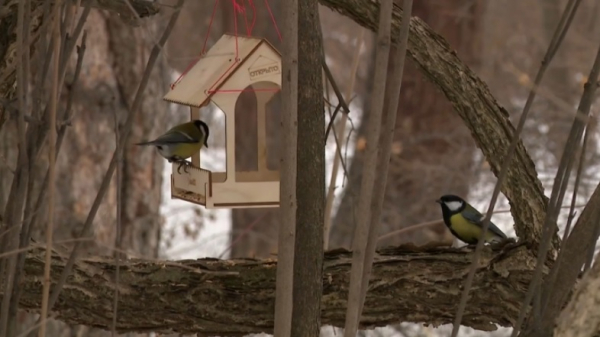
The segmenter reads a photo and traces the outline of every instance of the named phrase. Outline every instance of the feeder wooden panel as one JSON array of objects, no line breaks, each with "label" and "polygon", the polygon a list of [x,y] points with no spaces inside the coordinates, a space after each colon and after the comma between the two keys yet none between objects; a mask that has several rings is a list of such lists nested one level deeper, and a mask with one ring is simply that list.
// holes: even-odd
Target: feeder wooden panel
[{"label": "feeder wooden panel", "polygon": [[[226,157],[226,172],[213,172],[200,168],[200,154],[192,156],[193,167],[189,167],[186,173],[177,173],[178,163],[172,163],[172,197],[203,205],[207,208],[234,208],[279,207],[279,172],[267,169],[266,128],[266,105],[281,87],[281,56],[277,50],[265,40],[251,37],[242,37],[225,34],[163,99],[168,101],[190,106],[192,120],[200,117],[199,108],[206,105],[212,100],[225,114]],[[257,97],[257,146],[258,169],[254,171],[235,172],[235,107],[242,90],[251,85]],[[238,57],[236,63],[235,54],[236,39],[237,39]]]}]

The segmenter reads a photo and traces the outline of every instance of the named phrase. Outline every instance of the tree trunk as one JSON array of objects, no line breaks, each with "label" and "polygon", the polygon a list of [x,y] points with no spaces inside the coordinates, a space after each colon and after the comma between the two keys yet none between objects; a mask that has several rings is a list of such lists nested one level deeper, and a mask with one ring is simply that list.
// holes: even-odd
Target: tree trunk
[{"label": "tree trunk", "polygon": [[[84,28],[87,32],[87,48],[80,76],[76,85],[72,85],[76,55],[72,58],[58,107],[58,116],[61,116],[67,104],[67,97],[75,90],[72,105],[74,117],[64,139],[56,164],[56,181],[54,242],[70,250],[72,245],[59,242],[78,237],[98,190],[115,148],[115,117],[121,126],[125,120],[140,82],[151,49],[163,28],[159,28],[159,17],[144,23],[142,28],[135,28],[125,22],[114,13],[92,10]],[[131,256],[156,257],[161,223],[160,209],[162,176],[164,161],[153,149],[134,146],[133,142],[158,135],[169,122],[166,105],[161,99],[167,87],[168,69],[163,62],[159,61],[150,78],[142,105],[136,117],[129,142],[124,151],[122,169],[122,241],[123,249]],[[95,219],[91,241],[83,246],[83,256],[113,254],[116,234],[116,174]],[[108,335],[105,331],[84,327],[70,327],[61,322],[51,320],[47,330],[47,336],[65,336],[71,334],[86,336]],[[37,164],[36,179],[37,188],[27,197],[35,201],[40,190],[40,186],[46,171],[46,163]],[[18,315],[17,334],[27,329],[36,319],[31,315],[23,312]],[[11,166],[14,163],[14,141],[3,142],[3,150]],[[33,228],[32,237],[38,241],[44,241],[45,221],[41,220],[37,228]],[[4,126],[2,139],[10,139],[15,133],[11,128],[14,124],[10,122]],[[0,195],[6,195],[6,189],[12,176],[2,174]],[[46,207],[40,211],[41,219],[45,218]],[[45,148],[40,158],[46,159]],[[12,143],[13,149],[4,146]]]},{"label": "tree trunk", "polygon": [[[386,192],[382,214],[381,234],[442,217],[437,206],[433,201],[442,194],[451,193],[466,197],[473,170],[473,156],[475,147],[468,131],[460,120],[452,111],[452,106],[433,84],[423,76],[412,59],[407,59],[399,105],[395,136]],[[480,50],[479,43],[482,3],[461,0],[443,1],[428,0],[415,2],[412,15],[420,17],[436,31],[440,32],[466,63],[471,66],[478,66]],[[331,247],[350,247],[354,226],[354,215],[352,210],[356,209],[360,179],[362,167],[363,149],[358,145],[349,173],[350,178],[333,224],[331,236]],[[381,246],[410,242],[422,244],[428,241],[452,241],[450,233],[441,224],[433,228],[412,232],[396,237],[381,241]],[[364,111],[357,139],[361,140],[366,130],[362,126],[368,118],[370,112]],[[466,13],[458,12],[466,8]]]},{"label": "tree trunk", "polygon": [[293,289],[292,337],[318,337],[321,326],[321,301],[322,295],[324,217],[325,199],[325,150],[323,143],[325,128],[322,70],[323,51],[322,38],[317,0],[303,0],[298,2],[298,68],[301,73],[298,77],[298,91],[297,108],[298,112],[296,196],[297,203],[296,216],[296,228],[294,254]]}]

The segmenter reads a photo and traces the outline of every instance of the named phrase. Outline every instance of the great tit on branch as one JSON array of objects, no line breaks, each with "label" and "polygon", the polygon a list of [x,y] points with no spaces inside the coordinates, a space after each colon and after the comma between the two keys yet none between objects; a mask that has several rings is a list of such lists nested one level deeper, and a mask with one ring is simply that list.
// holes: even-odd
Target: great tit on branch
[{"label": "great tit on branch", "polygon": [[150,145],[155,146],[161,156],[168,160],[169,163],[174,162],[180,163],[177,171],[180,173],[181,166],[185,166],[183,171],[187,172],[187,166],[192,164],[185,160],[191,157],[195,153],[199,152],[203,145],[208,148],[207,141],[209,134],[209,129],[206,123],[200,120],[193,120],[193,121],[177,125],[168,130],[166,133],[151,141],[138,143],[135,145]]},{"label": "great tit on branch", "polygon": [[[484,218],[482,214],[460,197],[453,195],[445,195],[435,201],[441,205],[444,222],[454,236],[460,240],[468,244],[477,244],[482,232],[482,222]],[[500,241],[507,239],[507,236],[494,224],[490,220],[486,234],[485,242]]]}]

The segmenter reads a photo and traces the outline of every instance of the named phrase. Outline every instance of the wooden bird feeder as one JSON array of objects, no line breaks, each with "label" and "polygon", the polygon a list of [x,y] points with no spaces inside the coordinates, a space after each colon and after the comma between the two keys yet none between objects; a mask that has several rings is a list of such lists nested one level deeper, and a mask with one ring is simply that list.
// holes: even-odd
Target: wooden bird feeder
[{"label": "wooden bird feeder", "polygon": [[[201,168],[200,154],[192,156],[192,165],[186,172],[182,169],[177,173],[178,163],[172,163],[171,188],[172,197],[203,205],[207,208],[244,208],[279,207],[279,171],[267,169],[266,128],[266,105],[281,88],[281,54],[265,39],[224,34],[216,43],[163,98],[167,101],[190,106],[192,119],[201,119],[199,109],[212,101],[225,113],[226,172],[214,172]],[[236,103],[242,92],[249,87],[255,92],[257,104],[257,149],[258,169],[254,171],[236,171],[235,145]]]}]

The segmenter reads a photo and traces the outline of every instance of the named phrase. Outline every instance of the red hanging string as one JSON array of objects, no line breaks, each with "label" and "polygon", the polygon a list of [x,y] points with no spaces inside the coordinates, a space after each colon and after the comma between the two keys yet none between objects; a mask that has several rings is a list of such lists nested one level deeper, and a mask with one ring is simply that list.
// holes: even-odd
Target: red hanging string
[{"label": "red hanging string", "polygon": [[250,34],[247,17],[246,9],[245,5],[245,1],[243,0],[241,0],[241,2],[240,6],[242,9],[242,11],[241,11],[244,18],[246,29],[247,36],[250,36]]},{"label": "red hanging string", "polygon": [[238,36],[237,13],[242,11],[242,7],[240,7],[236,0],[231,0],[233,9],[234,21],[234,25],[235,47],[235,55],[233,61],[229,67],[215,82],[207,91],[209,93],[213,93],[218,91],[212,90],[220,81],[224,77],[228,74],[233,67],[240,61],[239,59]]},{"label": "red hanging string", "polygon": [[215,0],[215,4],[214,4],[212,13],[210,18],[208,30],[204,40],[203,47],[201,53],[201,55],[205,54],[207,42],[209,38],[216,11],[219,1],[220,0]]},{"label": "red hanging string", "polygon": [[215,4],[214,4],[212,13],[210,18],[208,30],[204,40],[203,47],[201,52],[196,59],[192,61],[180,75],[171,85],[171,91],[175,86],[183,77],[201,58],[205,53],[207,42],[210,35],[210,33],[216,12],[217,7],[219,2],[219,0],[215,0]]},{"label": "red hanging string", "polygon": [[256,22],[256,9],[253,0],[248,0],[249,4],[252,8],[253,14],[253,18],[252,23],[250,27],[249,34],[251,34]]},{"label": "red hanging string", "polygon": [[[240,61],[239,57],[238,34],[238,13],[241,13],[244,17],[247,35],[250,37],[256,22],[256,9],[253,0],[248,0],[248,4],[252,9],[253,13],[252,24],[249,25],[246,11],[245,0],[239,0],[241,3],[236,0],[231,0],[234,18],[235,53],[234,61],[230,66],[215,82],[208,90],[209,93],[220,92],[232,92],[255,91],[279,91],[279,89],[258,89],[226,90],[212,90],[223,77],[227,75],[236,64]],[[219,0],[215,0],[212,13],[210,18],[208,30],[204,41],[202,50],[198,58],[190,63],[182,73],[171,85],[172,90],[177,84],[201,58],[205,53],[208,40],[216,12]],[[273,14],[269,5],[268,0],[265,0],[265,4],[269,13],[271,19],[280,41],[282,41],[282,37]]]},{"label": "red hanging string", "polygon": [[268,0],[265,0],[265,4],[269,13],[273,24],[275,28],[278,35],[280,41],[282,41],[282,37],[279,30],[272,12],[268,2]]}]

